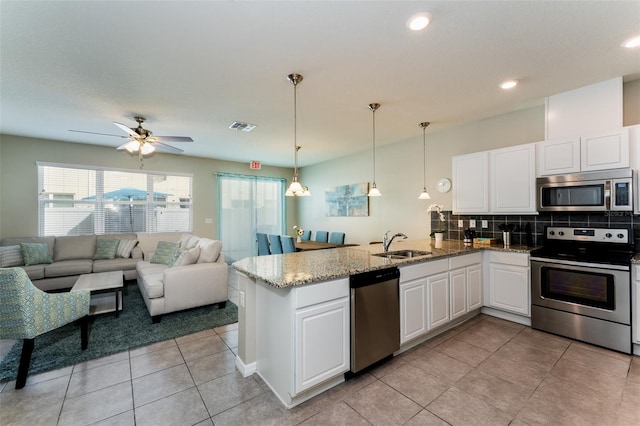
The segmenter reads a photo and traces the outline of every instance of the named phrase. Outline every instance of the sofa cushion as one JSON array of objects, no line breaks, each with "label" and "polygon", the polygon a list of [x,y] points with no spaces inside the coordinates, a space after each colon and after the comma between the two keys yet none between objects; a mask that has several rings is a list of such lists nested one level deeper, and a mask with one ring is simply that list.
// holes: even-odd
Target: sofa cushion
[{"label": "sofa cushion", "polygon": [[43,264],[39,264],[37,265],[25,266],[21,267],[26,271],[28,276],[29,276],[29,279],[33,281],[43,279],[45,276],[45,265]]},{"label": "sofa cushion", "polygon": [[135,239],[130,239],[126,240],[122,238],[119,242],[116,252],[116,257],[123,258],[129,258],[133,249],[139,242]]},{"label": "sofa cushion", "polygon": [[125,271],[130,270],[135,270],[137,262],[139,261],[139,259],[127,258],[119,258],[117,257],[113,259],[109,259],[93,260],[93,268],[92,272],[96,273],[103,272],[108,272],[121,270]]},{"label": "sofa cushion", "polygon": [[53,263],[49,252],[49,246],[45,243],[20,243],[20,245],[24,260],[24,263],[26,266],[38,264],[46,264]]},{"label": "sofa cushion", "polygon": [[53,263],[45,266],[45,277],[58,277],[76,275],[91,273],[93,268],[93,261],[89,259],[79,259],[77,260],[66,260]]},{"label": "sofa cushion", "polygon": [[138,276],[138,282],[144,287],[144,291],[150,299],[163,297],[164,295],[163,272],[169,267],[164,264],[156,264],[145,261],[138,261],[136,268]]},{"label": "sofa cushion", "polygon": [[200,247],[200,254],[197,263],[210,263],[216,261],[221,251],[222,246],[222,242],[218,240],[213,240],[205,238],[201,238],[198,242],[198,247]]},{"label": "sofa cushion", "polygon": [[95,253],[93,257],[94,260],[101,259],[115,259],[117,249],[120,241],[116,239],[99,239],[97,241]]},{"label": "sofa cushion", "polygon": [[95,235],[84,235],[82,236],[66,236],[56,237],[53,254],[53,259],[56,261],[83,259],[91,259],[96,251],[96,239]]},{"label": "sofa cushion", "polygon": [[24,260],[21,249],[20,245],[13,245],[11,246],[6,246],[0,247],[0,267],[4,268],[8,267],[19,266],[24,265]]},{"label": "sofa cushion", "polygon": [[151,259],[151,263],[157,263],[164,264],[169,266],[173,265],[178,255],[179,243],[176,242],[160,241],[157,246],[153,256]]},{"label": "sofa cushion", "polygon": [[174,266],[184,266],[194,264],[196,263],[199,257],[201,249],[197,246],[188,250],[182,250],[173,265]]},{"label": "sofa cushion", "polygon": [[21,243],[45,243],[48,245],[50,254],[54,252],[54,248],[56,237],[52,236],[46,237],[5,237],[0,240],[0,246],[18,245]]},{"label": "sofa cushion", "polygon": [[196,246],[199,239],[197,236],[187,233],[181,235],[179,242],[181,251],[182,250],[187,250],[195,247]]}]

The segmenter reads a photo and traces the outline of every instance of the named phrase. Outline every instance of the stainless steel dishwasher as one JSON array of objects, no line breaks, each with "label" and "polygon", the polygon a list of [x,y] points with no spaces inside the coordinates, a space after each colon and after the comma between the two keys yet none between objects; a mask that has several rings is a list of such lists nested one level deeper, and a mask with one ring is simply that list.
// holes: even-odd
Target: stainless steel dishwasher
[{"label": "stainless steel dishwasher", "polygon": [[389,268],[350,276],[351,301],[351,374],[356,373],[369,366],[391,355],[400,348],[399,279],[400,274],[398,268]]}]

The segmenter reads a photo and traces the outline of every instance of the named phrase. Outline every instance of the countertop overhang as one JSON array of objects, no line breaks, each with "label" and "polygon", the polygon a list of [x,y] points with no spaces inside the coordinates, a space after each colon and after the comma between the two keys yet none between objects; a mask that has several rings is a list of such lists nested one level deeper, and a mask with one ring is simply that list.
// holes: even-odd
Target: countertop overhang
[{"label": "countertop overhang", "polygon": [[231,265],[238,271],[254,279],[259,279],[276,288],[285,288],[350,276],[354,274],[396,266],[405,266],[430,261],[435,259],[471,253],[486,250],[492,250],[514,252],[528,254],[536,248],[517,245],[508,247],[498,246],[465,246],[461,240],[444,240],[442,248],[437,248],[428,240],[404,240],[394,243],[390,250],[411,250],[430,251],[430,255],[401,259],[391,259],[384,257],[373,256],[370,254],[383,252],[382,244],[377,244],[340,248],[272,255],[250,257],[235,262]]}]

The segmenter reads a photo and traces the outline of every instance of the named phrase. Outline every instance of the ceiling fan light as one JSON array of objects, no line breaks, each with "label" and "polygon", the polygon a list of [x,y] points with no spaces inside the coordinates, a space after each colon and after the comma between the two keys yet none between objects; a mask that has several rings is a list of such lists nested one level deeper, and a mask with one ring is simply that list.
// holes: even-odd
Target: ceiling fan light
[{"label": "ceiling fan light", "polygon": [[143,143],[142,145],[141,143],[140,151],[142,155],[148,155],[154,152],[155,151],[155,147],[152,145],[148,143]]},{"label": "ceiling fan light", "polygon": [[310,192],[308,187],[306,185],[303,189],[303,194],[302,192],[301,196],[311,196],[311,192]]},{"label": "ceiling fan light", "polygon": [[130,153],[137,153],[140,148],[140,145],[138,141],[136,140],[131,140],[124,145],[124,149],[125,149]]}]

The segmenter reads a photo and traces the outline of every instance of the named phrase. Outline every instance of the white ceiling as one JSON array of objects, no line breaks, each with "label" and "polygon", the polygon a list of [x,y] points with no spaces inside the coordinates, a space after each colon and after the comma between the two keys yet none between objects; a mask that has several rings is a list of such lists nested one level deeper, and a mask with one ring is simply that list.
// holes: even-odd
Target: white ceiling
[{"label": "white ceiling", "polygon": [[[351,153],[372,149],[372,114],[366,106],[373,101],[382,104],[376,115],[376,142],[381,145],[412,139],[422,140],[421,121],[432,121],[428,132],[543,103],[545,97],[621,75],[627,80],[640,77],[640,49],[628,50],[619,46],[625,39],[640,34],[640,1],[288,1],[280,2],[258,1],[0,1],[1,133],[116,147],[124,142],[114,137],[68,132],[72,129],[120,135],[121,131],[110,122],[117,121],[135,127],[134,114],[148,117],[144,126],[156,135],[191,136],[196,143],[178,145],[189,155],[283,166],[293,166],[293,87],[285,77],[295,71],[305,77],[298,87],[298,144],[302,146],[299,165],[313,164]],[[417,12],[431,12],[434,22],[423,32],[411,32],[405,22]],[[235,119],[258,125],[250,134],[227,129]],[[520,85],[512,91],[501,91],[497,85],[506,78],[520,79]]]}]

